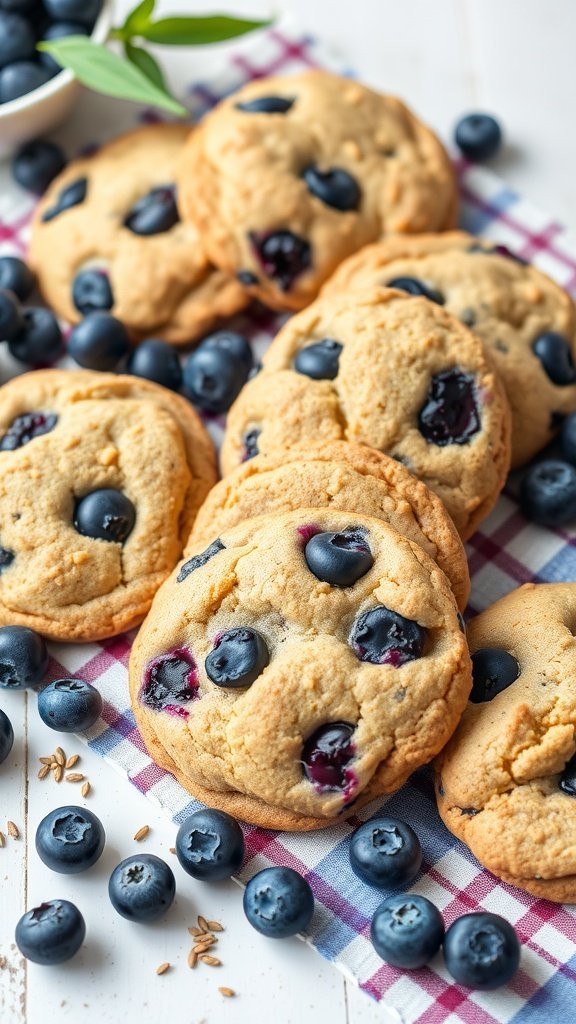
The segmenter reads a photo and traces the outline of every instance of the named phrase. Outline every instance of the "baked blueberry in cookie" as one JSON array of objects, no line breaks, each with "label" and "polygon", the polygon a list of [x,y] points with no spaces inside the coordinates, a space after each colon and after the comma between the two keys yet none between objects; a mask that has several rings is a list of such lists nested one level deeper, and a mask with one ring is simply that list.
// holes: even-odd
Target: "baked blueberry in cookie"
[{"label": "baked blueberry in cookie", "polygon": [[395,791],[416,767],[430,759],[452,733],[471,687],[471,666],[454,599],[445,576],[425,552],[381,520],[328,508],[273,513],[223,530],[219,540],[183,562],[161,588],[133,646],[130,664],[130,696],[140,731],[153,758],[204,803],[259,825],[296,830],[322,827],[381,794]]}]

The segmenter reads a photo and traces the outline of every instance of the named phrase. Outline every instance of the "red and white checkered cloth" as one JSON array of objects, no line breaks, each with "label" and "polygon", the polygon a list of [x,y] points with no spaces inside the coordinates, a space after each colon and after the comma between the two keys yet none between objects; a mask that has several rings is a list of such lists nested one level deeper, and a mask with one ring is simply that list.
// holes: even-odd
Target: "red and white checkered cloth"
[{"label": "red and white checkered cloth", "polygon": [[[442,825],[435,808],[429,774],[424,770],[388,802],[388,811],[412,823],[421,839],[425,855],[424,870],[412,890],[433,899],[449,924],[457,915],[481,908],[501,913],[515,925],[523,945],[521,967],[509,987],[493,993],[474,992],[453,984],[439,955],[427,969],[405,973],[385,965],[374,953],[369,938],[370,919],[382,895],[361,884],[350,869],[346,842],[351,830],[377,810],[377,803],[351,821],[320,833],[282,834],[246,827],[247,858],[240,877],[242,881],[269,864],[288,864],[307,876],[314,890],[317,907],[307,941],[375,998],[385,1000],[391,1019],[403,1024],[493,1024],[500,1021],[527,1024],[548,1018],[564,1024],[576,1019],[570,1007],[576,1001],[576,909],[556,906],[496,881]],[[97,644],[80,646],[52,645],[52,676],[74,673],[98,685],[105,699],[103,717],[87,739],[91,747],[124,772],[135,786],[179,821],[197,806],[171,776],[161,770],[149,759],[136,728],[127,695],[126,674],[131,638],[124,636]],[[511,494],[502,496],[494,512],[470,542],[469,553],[473,581],[472,608],[479,611],[524,581],[576,580],[576,538],[567,531],[552,532],[526,523]],[[515,253],[530,260],[570,290],[576,291],[576,241],[563,227],[519,197],[489,171],[460,164],[462,227],[507,245]],[[187,91],[196,115],[250,78],[278,72],[286,73],[317,65],[347,72],[314,38],[285,30],[269,32],[227,65],[219,80],[194,84]],[[32,201],[11,183],[7,167],[0,166],[0,252],[25,252],[26,232]],[[109,101],[102,101],[102,123],[90,122],[91,137],[75,138],[75,150],[105,138],[111,124],[120,131],[116,106],[111,118]],[[259,352],[271,337],[275,318],[265,316],[246,324]],[[217,442],[221,436],[222,423],[208,424]],[[136,111],[139,120],[154,120],[153,111]]]}]

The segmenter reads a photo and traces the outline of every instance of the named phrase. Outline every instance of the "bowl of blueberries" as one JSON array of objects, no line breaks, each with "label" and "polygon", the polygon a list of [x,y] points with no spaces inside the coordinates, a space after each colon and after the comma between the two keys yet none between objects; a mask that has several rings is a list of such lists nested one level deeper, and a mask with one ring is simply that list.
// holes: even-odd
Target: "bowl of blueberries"
[{"label": "bowl of blueberries", "polygon": [[50,54],[38,51],[36,44],[72,35],[91,35],[96,42],[105,42],[111,24],[112,0],[0,0],[0,157],[5,156],[17,146],[53,128],[69,114],[80,87],[70,70],[62,70]]}]

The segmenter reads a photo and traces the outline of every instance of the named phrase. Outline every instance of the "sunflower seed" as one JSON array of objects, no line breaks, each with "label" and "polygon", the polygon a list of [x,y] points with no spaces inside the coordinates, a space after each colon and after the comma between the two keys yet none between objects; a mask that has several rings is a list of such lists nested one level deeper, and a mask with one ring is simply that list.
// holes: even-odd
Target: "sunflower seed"
[{"label": "sunflower seed", "polygon": [[54,759],[59,766],[64,767],[66,759],[65,753],[61,747],[57,747],[54,755]]},{"label": "sunflower seed", "polygon": [[66,775],[66,781],[74,783],[84,781],[84,775],[80,773],[70,773]]},{"label": "sunflower seed", "polygon": [[84,798],[88,796],[91,790],[91,785],[89,781],[85,781],[83,785],[81,790],[81,794]]},{"label": "sunflower seed", "polygon": [[47,757],[41,757],[40,756],[39,761],[42,765],[46,765],[51,766],[53,762],[53,758],[54,757],[51,756]]},{"label": "sunflower seed", "polygon": [[208,921],[208,925],[209,929],[213,932],[221,932],[225,930],[222,924],[217,921]]},{"label": "sunflower seed", "polygon": [[170,968],[171,967],[170,963],[166,962],[159,965],[156,969],[156,974],[158,975],[162,975],[167,972]]},{"label": "sunflower seed", "polygon": [[200,929],[205,933],[209,932],[209,926],[207,921],[202,915],[198,915],[197,921]]},{"label": "sunflower seed", "polygon": [[196,927],[190,927],[186,930],[188,930],[189,934],[195,937],[196,937],[207,934],[201,929]]},{"label": "sunflower seed", "polygon": [[54,773],[55,782],[59,783],[62,781],[63,775],[63,767],[57,764],[55,768],[53,769]]},{"label": "sunflower seed", "polygon": [[5,845],[5,837],[3,833],[1,831],[0,834],[0,848],[4,847]]},{"label": "sunflower seed", "polygon": [[226,987],[219,987],[218,991],[224,996],[227,997],[231,997],[235,996],[235,991],[230,988]]},{"label": "sunflower seed", "polygon": [[146,837],[150,831],[150,827],[148,825],[144,825],[134,834],[133,839],[138,842],[142,841]]},{"label": "sunflower seed", "polygon": [[80,760],[80,756],[77,754],[70,756],[67,760],[65,765],[66,769],[70,769],[74,767],[78,762]]},{"label": "sunflower seed", "polygon": [[198,960],[198,955],[192,949],[188,955],[187,961],[188,965],[191,969],[195,968]]},{"label": "sunflower seed", "polygon": [[8,833],[11,838],[16,839],[20,838],[20,833],[18,828],[16,824],[12,821],[8,820],[7,823],[7,829]]},{"label": "sunflower seed", "polygon": [[200,954],[205,952],[213,945],[215,940],[211,936],[211,938],[204,941],[198,942],[193,948],[193,952]]},{"label": "sunflower seed", "polygon": [[206,954],[200,954],[199,959],[204,963],[210,966],[216,967],[221,965],[222,962],[217,958]]},{"label": "sunflower seed", "polygon": [[47,764],[43,764],[39,770],[37,777],[41,780],[47,777],[50,772],[50,766]]}]

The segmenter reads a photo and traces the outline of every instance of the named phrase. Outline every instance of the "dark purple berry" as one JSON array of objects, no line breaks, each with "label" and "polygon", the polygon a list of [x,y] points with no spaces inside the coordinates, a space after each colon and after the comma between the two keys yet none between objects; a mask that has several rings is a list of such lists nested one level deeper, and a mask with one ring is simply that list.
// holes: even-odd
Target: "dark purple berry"
[{"label": "dark purple berry", "polygon": [[418,969],[426,965],[439,950],[444,936],[444,924],[442,916],[436,906],[425,897],[415,894],[397,894],[387,898],[379,905],[374,914],[371,926],[371,940],[375,950],[382,959],[392,966],[406,970]]},{"label": "dark purple berry", "polygon": [[55,205],[47,209],[42,216],[42,222],[49,222],[64,212],[84,202],[87,194],[88,184],[88,179],[85,177],[80,177],[62,188],[58,194]]},{"label": "dark purple berry", "polygon": [[52,75],[46,67],[33,61],[23,61],[11,64],[0,71],[0,105],[14,101],[38,89],[49,81]]},{"label": "dark purple berry", "polygon": [[374,664],[384,664],[398,668],[407,662],[415,660],[423,656],[428,631],[416,622],[380,605],[361,614],[355,621],[349,641],[358,658],[362,661]]},{"label": "dark purple berry", "polygon": [[558,386],[566,386],[576,383],[576,369],[574,365],[572,353],[568,340],[557,332],[549,331],[539,336],[533,344],[533,351],[540,361],[545,372],[552,383]]},{"label": "dark purple berry", "polygon": [[149,236],[167,232],[173,228],[180,220],[176,200],[175,187],[170,185],[156,187],[136,202],[127,214],[124,220],[124,226],[135,234],[142,236]]},{"label": "dark purple berry", "polygon": [[343,347],[341,343],[331,338],[325,338],[299,350],[294,360],[294,368],[297,372],[316,380],[325,379],[331,380],[337,377],[339,369],[339,358]]},{"label": "dark purple berry", "polygon": [[387,282],[387,287],[404,291],[411,295],[424,297],[439,305],[443,305],[445,300],[441,293],[425,284],[424,282],[416,278],[408,277],[397,277]]},{"label": "dark purple berry", "polygon": [[236,108],[242,112],[253,113],[282,114],[287,113],[291,108],[295,101],[295,97],[267,96],[262,96],[251,100],[239,102],[235,104]]},{"label": "dark purple berry", "polygon": [[171,869],[162,859],[150,854],[140,854],[124,859],[113,871],[109,881],[109,896],[115,910],[123,917],[134,922],[147,923],[155,920],[164,915],[173,903],[175,894],[175,878]]},{"label": "dark purple berry", "polygon": [[508,983],[516,972],[520,959],[520,944],[514,928],[504,918],[489,912],[468,913],[456,919],[447,930],[443,944],[446,967],[458,984],[479,990],[491,990]]},{"label": "dark purple berry", "polygon": [[275,866],[261,870],[249,880],[244,893],[243,908],[248,921],[259,932],[269,938],[285,938],[305,931],[309,926],[314,910],[314,897],[309,883],[297,872],[291,868]]},{"label": "dark purple berry", "polygon": [[472,113],[462,118],[456,126],[454,136],[456,144],[466,158],[472,161],[481,161],[493,157],[500,148],[502,141],[502,134],[500,126],[494,117],[481,113]]},{"label": "dark purple berry", "polygon": [[527,518],[541,525],[553,528],[558,528],[576,521],[576,468],[570,464],[556,459],[547,459],[533,465],[526,472],[520,485],[520,503],[522,511]]},{"label": "dark purple berry", "polygon": [[178,391],[182,384],[182,369],[178,355],[174,348],[162,340],[158,339],[149,339],[139,344],[133,351],[128,360],[127,367],[127,372],[135,376],[150,380],[171,390]]},{"label": "dark purple berry", "polygon": [[130,349],[130,341],[128,333],[123,323],[110,314],[95,312],[87,316],[73,328],[68,341],[68,353],[81,367],[99,371],[110,371],[116,369],[121,360],[125,358]]},{"label": "dark purple berry", "polygon": [[566,764],[559,780],[559,788],[567,795],[572,797],[576,796],[576,755],[574,755]]},{"label": "dark purple berry", "polygon": [[356,777],[351,767],[356,755],[356,750],[353,738],[355,727],[347,722],[333,722],[319,727],[304,743],[301,757],[304,774],[313,785],[318,792],[342,791],[346,797],[351,795],[356,783]]},{"label": "dark purple berry", "polygon": [[226,631],[215,639],[213,648],[205,660],[205,667],[208,677],[217,685],[223,687],[244,688],[253,684],[269,662],[269,652],[264,637],[257,631],[248,627],[238,627]]},{"label": "dark purple berry", "polygon": [[27,190],[41,195],[64,168],[67,163],[62,149],[55,144],[42,139],[38,139],[27,143],[18,150],[12,162],[12,173],[17,183]]},{"label": "dark purple berry", "polygon": [[76,309],[84,316],[97,312],[109,311],[115,303],[108,275],[104,271],[92,268],[81,271],[77,274],[73,282],[72,297]]},{"label": "dark purple berry", "polygon": [[178,830],[175,846],[176,854],[181,865],[188,874],[201,881],[215,881],[226,880],[239,870],[243,860],[245,848],[243,832],[237,821],[226,812],[207,808],[195,812],[187,817]]},{"label": "dark purple berry", "polygon": [[259,453],[259,448],[258,441],[261,431],[259,428],[252,428],[244,434],[242,439],[243,449],[242,457],[241,461],[244,462],[256,457]]},{"label": "dark purple berry", "polygon": [[34,289],[35,285],[35,279],[33,273],[25,262],[17,257],[11,256],[0,256],[0,289],[4,289],[13,293],[19,301],[23,302],[27,300]]},{"label": "dark purple berry", "polygon": [[64,349],[63,335],[57,320],[52,311],[44,307],[23,309],[23,325],[21,330],[9,344],[9,350],[16,359],[33,367],[49,365],[53,363],[63,355]]},{"label": "dark purple berry", "polygon": [[419,872],[422,862],[422,851],[419,840],[412,828],[406,823],[398,819],[382,816],[363,823],[351,836],[349,849],[350,863],[355,874],[367,884],[379,888],[392,890],[406,887],[411,884]]},{"label": "dark purple berry", "polygon": [[23,329],[24,323],[17,300],[12,292],[2,289],[0,292],[0,341],[13,341]]},{"label": "dark purple berry", "polygon": [[43,863],[53,871],[63,874],[77,874],[92,867],[99,859],[104,849],[105,841],[105,833],[101,822],[91,811],[72,805],[57,808],[44,817],[38,826],[35,839],[36,852]]},{"label": "dark purple berry", "polygon": [[483,703],[491,700],[515,681],[519,676],[521,671],[517,660],[508,652],[499,648],[481,648],[472,655],[473,679],[473,685],[470,700],[474,703]]},{"label": "dark purple berry", "polygon": [[344,587],[351,587],[372,568],[374,560],[364,532],[353,528],[349,528],[338,533],[328,532],[317,533],[309,540],[304,549],[305,558],[309,569],[318,580],[326,582],[333,586]]},{"label": "dark purple berry", "polygon": [[159,656],[147,665],[140,698],[143,703],[157,711],[163,710],[180,717],[187,717],[187,711],[183,706],[198,697],[198,679],[195,661],[190,651],[185,647],[181,647]]},{"label": "dark purple berry", "polygon": [[44,0],[44,5],[50,17],[55,21],[76,22],[81,24],[91,31],[102,9],[103,0]]},{"label": "dark purple berry", "polygon": [[33,412],[23,414],[14,419],[0,440],[0,451],[13,451],[26,444],[36,438],[53,430],[57,422],[57,415],[48,413]]},{"label": "dark purple berry", "polygon": [[264,272],[269,278],[276,282],[282,291],[288,291],[294,282],[311,264],[311,248],[309,243],[304,239],[288,230],[280,230],[275,232],[264,234],[250,233],[250,240]]},{"label": "dark purple berry", "polygon": [[21,689],[38,685],[42,680],[48,665],[48,654],[46,644],[42,637],[30,628],[13,625],[0,627],[0,687],[8,689]]},{"label": "dark purple berry", "polygon": [[48,727],[60,732],[85,732],[93,726],[99,718],[102,711],[103,703],[101,693],[89,683],[78,678],[63,678],[52,681],[38,694],[38,711],[41,719]]},{"label": "dark purple berry", "polygon": [[17,13],[0,10],[0,70],[17,62],[24,62],[33,58],[35,50],[35,36],[29,20]]},{"label": "dark purple berry", "polygon": [[249,344],[242,336],[229,334],[223,332],[205,339],[187,359],[184,365],[183,376],[184,392],[193,404],[205,411],[214,414],[226,412],[237,397],[247,380],[252,364],[252,354]]},{"label": "dark purple berry", "polygon": [[303,170],[303,178],[310,193],[327,205],[340,211],[356,210],[360,203],[361,191],[357,182],[348,172],[341,168],[331,168],[324,171],[312,165]]},{"label": "dark purple berry", "polygon": [[34,963],[47,966],[61,963],[70,959],[77,953],[85,939],[86,929],[84,919],[76,906],[65,900],[53,900],[41,904],[21,917],[16,927],[15,936],[16,943],[23,956]]},{"label": "dark purple berry", "polygon": [[420,432],[427,442],[440,446],[452,444],[466,445],[481,428],[481,421],[477,401],[475,377],[454,368],[435,375],[431,378],[427,399],[419,413],[418,422]]},{"label": "dark purple berry", "polygon": [[225,549],[223,542],[218,538],[213,542],[202,552],[186,561],[181,568],[177,576],[177,582],[182,582],[194,571],[203,566],[221,550]]},{"label": "dark purple berry", "polygon": [[79,533],[92,538],[111,542],[124,543],[130,534],[134,526],[136,518],[136,512],[132,503],[124,493],[111,488],[102,488],[89,493],[77,501],[74,512],[73,525]]},{"label": "dark purple berry", "polygon": [[0,710],[0,765],[4,762],[9,755],[12,749],[14,740],[14,734],[12,725],[8,717],[4,711]]}]

